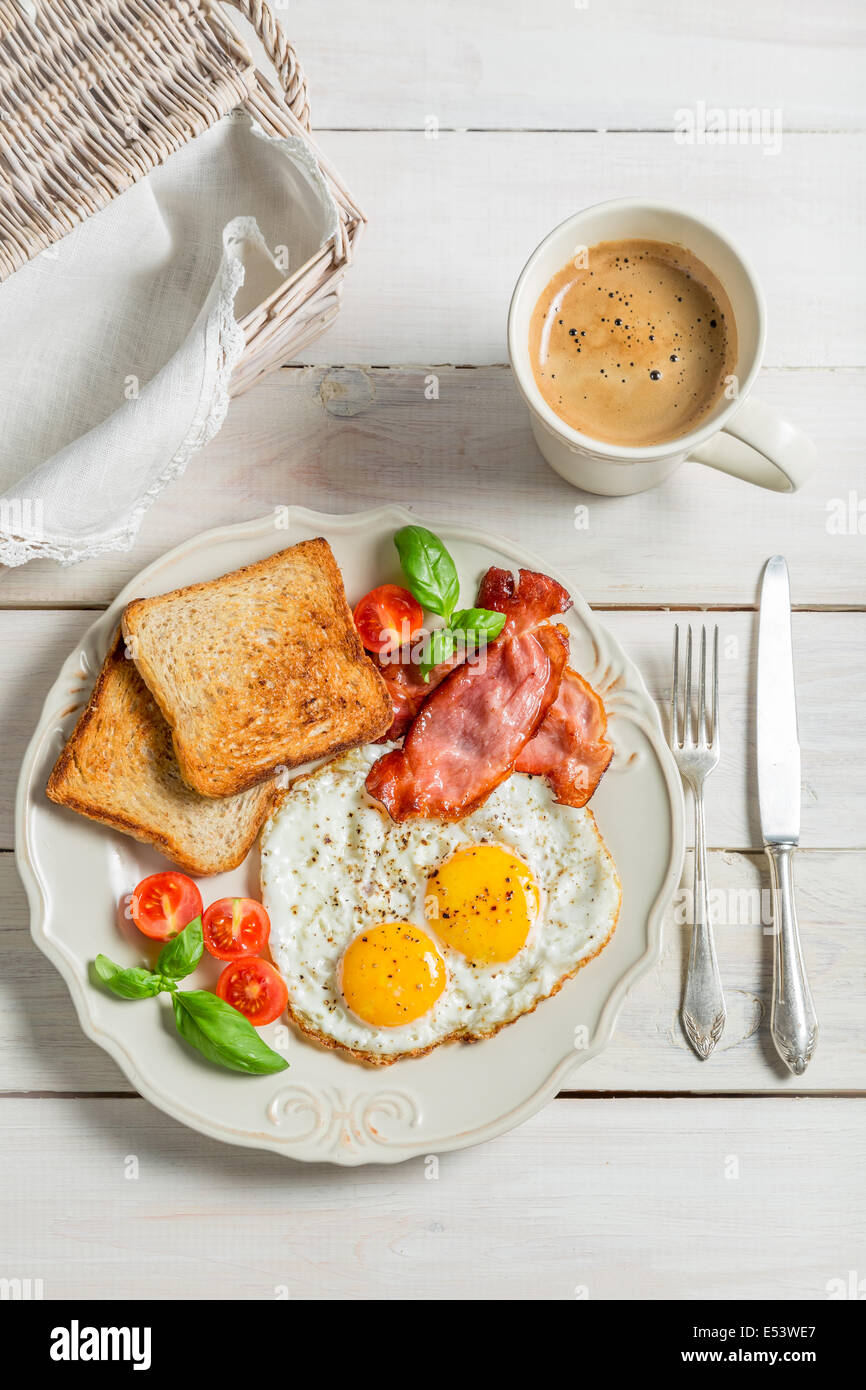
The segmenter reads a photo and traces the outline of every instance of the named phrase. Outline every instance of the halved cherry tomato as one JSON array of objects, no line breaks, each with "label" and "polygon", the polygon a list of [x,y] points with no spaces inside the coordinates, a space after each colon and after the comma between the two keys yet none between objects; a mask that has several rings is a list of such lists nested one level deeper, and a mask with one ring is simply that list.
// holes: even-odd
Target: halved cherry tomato
[{"label": "halved cherry tomato", "polygon": [[218,960],[231,961],[259,954],[264,948],[268,940],[270,929],[270,920],[264,907],[256,901],[248,898],[223,898],[209,905],[203,915],[203,932],[205,948]]},{"label": "halved cherry tomato", "polygon": [[236,1008],[257,1028],[272,1022],[282,1013],[288,1003],[288,991],[285,983],[275,968],[267,961],[252,956],[229,964],[219,977],[216,988],[217,995]]},{"label": "halved cherry tomato", "polygon": [[354,611],[354,622],[366,650],[380,653],[411,642],[423,626],[423,609],[408,590],[393,584],[385,584],[373,589],[361,599]]},{"label": "halved cherry tomato", "polygon": [[202,912],[202,897],[196,884],[186,875],[178,871],[165,871],[148,876],[136,886],[131,898],[131,914],[138,928],[149,938],[166,941],[173,938]]}]

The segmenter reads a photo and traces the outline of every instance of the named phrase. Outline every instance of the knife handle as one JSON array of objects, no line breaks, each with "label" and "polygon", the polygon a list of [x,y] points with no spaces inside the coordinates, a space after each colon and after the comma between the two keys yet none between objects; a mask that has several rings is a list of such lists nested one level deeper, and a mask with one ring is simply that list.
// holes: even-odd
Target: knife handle
[{"label": "knife handle", "polygon": [[804,968],[793,891],[792,858],[795,846],[791,844],[765,845],[770,867],[773,908],[774,961],[770,1030],[777,1052],[792,1072],[798,1076],[803,1074],[814,1052],[818,1034],[817,1018]]}]

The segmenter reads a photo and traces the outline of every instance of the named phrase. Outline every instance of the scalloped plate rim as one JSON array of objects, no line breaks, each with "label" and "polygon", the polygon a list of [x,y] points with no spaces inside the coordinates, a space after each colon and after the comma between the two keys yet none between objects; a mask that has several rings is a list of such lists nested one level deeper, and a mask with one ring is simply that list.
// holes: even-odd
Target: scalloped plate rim
[{"label": "scalloped plate rim", "polygon": [[[522,564],[542,568],[565,585],[582,620],[595,642],[599,632],[628,675],[628,691],[639,700],[643,718],[639,723],[650,742],[665,780],[670,816],[671,850],[663,882],[647,917],[647,950],[623,974],[602,1005],[593,1046],[560,1059],[546,1078],[523,1102],[477,1129],[463,1131],[441,1139],[393,1140],[359,1156],[299,1150],[290,1152],[293,1137],[233,1128],[212,1122],[165,1095],[140,1074],[135,1058],[120,1039],[97,1024],[88,1007],[88,991],[61,945],[46,933],[46,888],[29,855],[29,795],[38,755],[63,687],[81,665],[81,655],[96,646],[95,662],[98,667],[107,644],[105,634],[116,624],[120,611],[141,583],[196,552],[226,541],[259,537],[274,530],[273,512],[252,520],[215,527],[187,539],[144,567],[124,586],[110,606],[91,624],[64,662],[47,695],[21,765],[15,803],[15,860],[29,900],[31,938],[65,980],[83,1032],[112,1057],[141,1096],[160,1110],[197,1131],[221,1142],[278,1153],[304,1163],[328,1162],[346,1165],[368,1162],[399,1163],[420,1153],[453,1151],[489,1141],[528,1120],[561,1090],[568,1076],[606,1047],[627,993],[660,959],[662,917],[679,880],[684,856],[684,803],[680,779],[663,733],[659,713],[639,671],[612,633],[598,621],[583,596],[533,553],[511,539],[473,527],[424,519],[456,539],[492,548]],[[418,514],[394,503],[354,512],[331,514],[293,505],[285,509],[290,519],[327,530],[347,530],[390,519],[409,525],[421,520]]]}]

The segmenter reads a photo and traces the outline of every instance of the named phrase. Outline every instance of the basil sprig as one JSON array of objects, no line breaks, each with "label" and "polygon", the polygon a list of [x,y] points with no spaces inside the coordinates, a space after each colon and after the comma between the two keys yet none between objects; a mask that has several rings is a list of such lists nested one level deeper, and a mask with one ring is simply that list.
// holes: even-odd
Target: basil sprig
[{"label": "basil sprig", "polygon": [[468,608],[455,611],[459,595],[459,580],[455,564],[445,545],[435,534],[423,527],[411,525],[396,531],[394,541],[411,593],[423,607],[445,619],[446,626],[430,633],[426,658],[418,664],[424,681],[429,681],[430,672],[453,654],[459,636],[473,651],[499,635],[505,623],[505,614],[481,608]]},{"label": "basil sprig", "polygon": [[172,996],[175,1021],[179,1034],[213,1063],[232,1070],[252,1074],[271,1074],[288,1068],[288,1062],[269,1047],[242,1013],[229,1003],[205,990],[179,991],[176,983],[195,971],[203,952],[202,918],[198,917],[162,948],[154,972],[141,967],[123,968],[101,953],[93,963],[93,971],[99,981],[123,999],[144,999],[166,992]]}]

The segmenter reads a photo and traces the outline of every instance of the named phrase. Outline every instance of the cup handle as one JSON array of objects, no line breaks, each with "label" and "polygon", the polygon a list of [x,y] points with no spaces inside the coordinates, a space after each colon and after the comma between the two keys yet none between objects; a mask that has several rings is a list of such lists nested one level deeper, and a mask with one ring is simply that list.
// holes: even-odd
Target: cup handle
[{"label": "cup handle", "polygon": [[691,459],[763,487],[780,492],[794,492],[805,482],[817,463],[817,448],[809,437],[786,421],[770,407],[757,399],[748,399],[742,403],[728,426],[689,455]]}]

